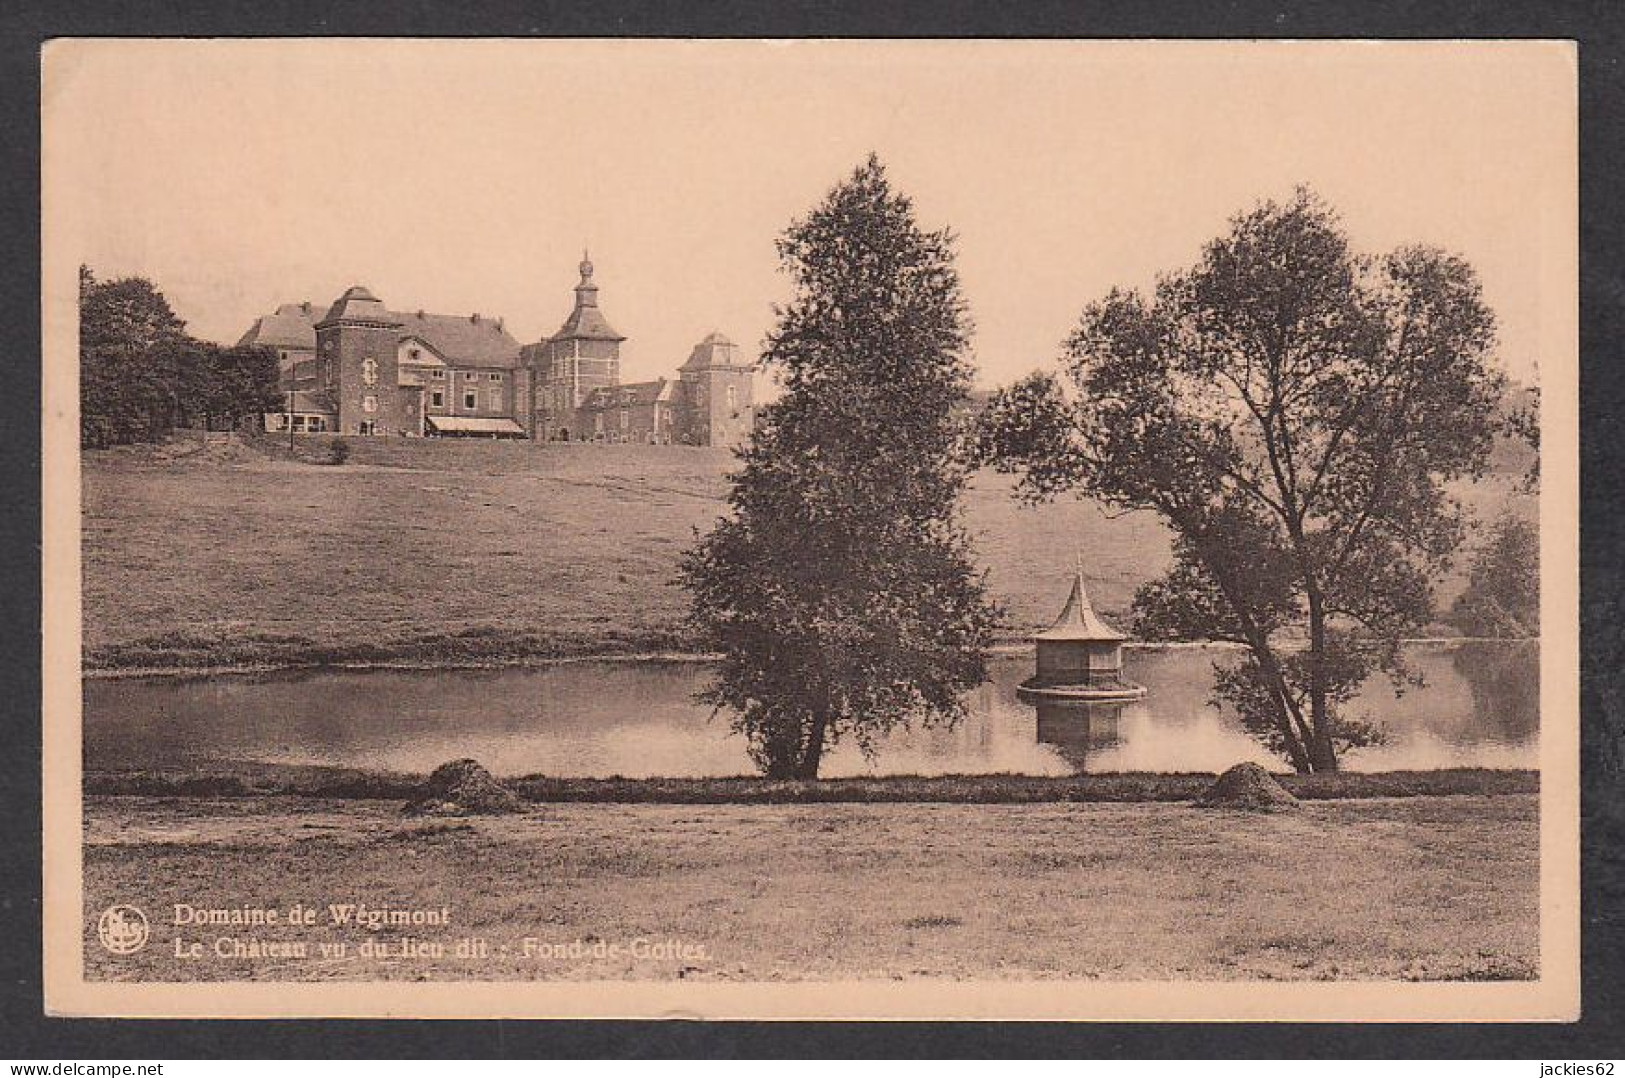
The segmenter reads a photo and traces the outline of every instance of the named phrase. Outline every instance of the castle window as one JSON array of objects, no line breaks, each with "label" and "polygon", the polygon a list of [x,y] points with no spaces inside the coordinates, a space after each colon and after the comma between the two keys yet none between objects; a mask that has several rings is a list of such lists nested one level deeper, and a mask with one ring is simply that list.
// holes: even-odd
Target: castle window
[{"label": "castle window", "polygon": [[623,431],[630,429],[630,424],[631,414],[629,409],[623,408],[620,413],[620,426]]},{"label": "castle window", "polygon": [[737,397],[737,387],[730,385],[726,388],[727,406],[732,411],[736,411],[738,406]]},{"label": "castle window", "polygon": [[438,408],[444,406],[444,391],[436,388],[431,394],[431,405]]},{"label": "castle window", "polygon": [[487,376],[489,382],[500,382],[503,376],[499,373],[491,373]]},{"label": "castle window", "polygon": [[363,361],[362,368],[362,376],[364,384],[368,386],[376,385],[378,380],[378,364],[375,359],[368,357]]},{"label": "castle window", "polygon": [[488,394],[488,409],[494,411],[501,410],[503,406],[503,396],[501,388],[491,388]]},{"label": "castle window", "polygon": [[369,394],[363,397],[362,404],[363,411],[370,414],[376,412],[378,407],[378,398],[374,395]]},{"label": "castle window", "polygon": [[431,377],[436,380],[444,380],[446,377],[446,372],[443,370],[435,370],[431,372]]},{"label": "castle window", "polygon": [[463,397],[463,403],[465,410],[477,410],[477,392],[471,389],[464,392]]}]

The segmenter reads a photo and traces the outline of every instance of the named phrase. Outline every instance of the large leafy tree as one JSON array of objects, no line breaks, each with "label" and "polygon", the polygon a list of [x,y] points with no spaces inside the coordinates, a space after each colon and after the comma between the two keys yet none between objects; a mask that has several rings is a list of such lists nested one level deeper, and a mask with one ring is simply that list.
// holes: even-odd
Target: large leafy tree
[{"label": "large leafy tree", "polygon": [[179,414],[181,370],[194,345],[165,298],[151,282],[135,277],[100,282],[86,266],[80,270],[80,367],[82,444],[94,447],[157,439],[171,429]]},{"label": "large leafy tree", "polygon": [[184,324],[155,285],[140,276],[100,282],[88,267],[80,267],[80,345],[81,441],[86,448],[158,440],[180,424],[230,429],[248,418],[279,407],[276,353],[263,347],[225,347],[188,336]]},{"label": "large leafy tree", "polygon": [[1173,531],[1175,563],[1169,575],[1142,588],[1135,601],[1139,630],[1147,636],[1219,639],[1246,645],[1245,659],[1221,669],[1217,690],[1260,738],[1302,771],[1336,769],[1340,749],[1367,742],[1375,733],[1339,715],[1339,707],[1378,669],[1402,684],[1408,677],[1398,644],[1433,618],[1432,584],[1460,541],[1465,517],[1445,484],[1483,474],[1496,433],[1504,378],[1489,365],[1495,329],[1473,269],[1459,257],[1417,245],[1372,258],[1353,252],[1335,214],[1309,190],[1284,203],[1267,202],[1233,219],[1228,233],[1208,244],[1195,267],[1161,278],[1151,296],[1117,289],[1087,308],[1066,346],[1064,379],[1038,374],[1003,392],[989,411],[982,448],[990,460],[1022,477],[1018,489],[1033,499],[1073,491],[1125,509],[1155,511]]},{"label": "large leafy tree", "polygon": [[972,564],[957,502],[968,478],[960,420],[972,373],[966,358],[968,323],[953,263],[951,234],[920,230],[908,199],[892,190],[882,166],[873,156],[777,242],[795,293],[766,342],[764,360],[782,376],[784,395],[763,410],[732,481],[729,515],[685,557],[682,571],[697,629],[724,656],[706,699],[732,712],[758,766],[769,776],[815,778],[826,748],[848,737],[870,752],[879,734],[901,723],[955,721],[963,712],[962,693],[985,679],[985,655],[996,617]]}]

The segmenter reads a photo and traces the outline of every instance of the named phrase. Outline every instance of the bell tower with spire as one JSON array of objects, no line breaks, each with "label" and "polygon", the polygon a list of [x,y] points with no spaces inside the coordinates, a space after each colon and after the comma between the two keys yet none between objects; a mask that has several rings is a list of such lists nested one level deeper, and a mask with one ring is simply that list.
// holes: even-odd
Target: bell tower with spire
[{"label": "bell tower with spire", "polygon": [[532,370],[532,383],[535,387],[533,435],[540,440],[579,439],[585,433],[577,427],[577,410],[592,390],[620,385],[620,343],[626,339],[611,327],[599,307],[599,287],[594,278],[595,268],[585,248],[580,262],[573,309],[554,336],[524,348],[523,362]]}]

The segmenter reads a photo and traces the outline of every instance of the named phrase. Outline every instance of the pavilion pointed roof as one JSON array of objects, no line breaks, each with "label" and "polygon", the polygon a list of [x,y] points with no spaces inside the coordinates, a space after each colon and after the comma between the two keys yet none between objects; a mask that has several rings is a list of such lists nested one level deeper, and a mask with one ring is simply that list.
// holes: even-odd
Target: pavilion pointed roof
[{"label": "pavilion pointed roof", "polygon": [[1099,618],[1089,601],[1081,569],[1075,573],[1070,593],[1062,613],[1051,627],[1035,636],[1036,641],[1089,641],[1114,642],[1129,639],[1126,635],[1112,628]]}]

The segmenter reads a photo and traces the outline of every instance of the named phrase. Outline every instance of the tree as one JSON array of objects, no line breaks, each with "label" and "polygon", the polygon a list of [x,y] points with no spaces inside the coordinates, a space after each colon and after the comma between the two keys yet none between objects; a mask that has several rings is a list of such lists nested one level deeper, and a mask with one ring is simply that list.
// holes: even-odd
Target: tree
[{"label": "tree", "polygon": [[234,429],[245,419],[281,409],[282,401],[278,380],[278,365],[275,351],[261,346],[226,347],[196,340],[191,350],[185,355],[180,380],[183,420],[191,425],[201,425],[207,429]]},{"label": "tree", "polygon": [[225,347],[191,337],[160,291],[148,279],[134,277],[102,282],[84,265],[80,270],[80,366],[82,446],[93,448],[161,439],[178,425],[233,428],[249,417],[279,409],[277,358],[272,350],[255,346]]},{"label": "tree", "polygon": [[179,408],[177,388],[182,357],[194,344],[164,297],[150,281],[136,277],[100,282],[88,267],[80,267],[80,357],[82,445],[94,447],[157,439],[173,427]]},{"label": "tree", "polygon": [[893,192],[881,164],[873,156],[805,218],[793,222],[776,246],[795,293],[767,339],[764,360],[781,374],[785,393],[765,409],[731,479],[730,514],[683,559],[682,579],[692,594],[692,623],[724,658],[704,700],[731,711],[757,765],[770,777],[816,778],[826,748],[849,736],[870,753],[881,733],[908,722],[951,723],[963,714],[962,694],[986,678],[985,654],[996,618],[972,565],[957,502],[968,478],[960,419],[972,373],[965,357],[968,329],[948,231],[921,232],[907,198]]},{"label": "tree", "polygon": [[1040,373],[1002,393],[988,412],[981,452],[1001,469],[1020,474],[1019,491],[1036,500],[1072,490],[1121,509],[1155,511],[1173,532],[1175,564],[1171,574],[1142,588],[1134,603],[1142,634],[1231,640],[1247,646],[1246,659],[1220,672],[1217,690],[1256,734],[1300,771],[1336,769],[1340,749],[1369,742],[1374,732],[1339,716],[1339,708],[1374,671],[1384,671],[1401,687],[1409,678],[1398,644],[1432,619],[1432,583],[1460,543],[1463,516],[1444,484],[1484,474],[1505,380],[1487,364],[1496,333],[1473,269],[1459,257],[1414,245],[1377,258],[1354,254],[1334,212],[1302,187],[1286,204],[1268,202],[1233,219],[1228,233],[1209,243],[1194,268],[1162,278],[1150,297],[1118,289],[1086,308],[1065,349],[1066,382]]},{"label": "tree", "polygon": [[1466,635],[1478,637],[1525,638],[1539,635],[1539,534],[1535,523],[1507,512],[1496,519],[1485,542],[1473,554],[1467,587],[1452,605],[1451,622]]}]

